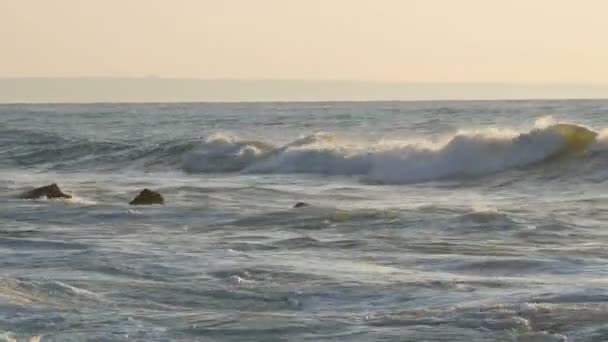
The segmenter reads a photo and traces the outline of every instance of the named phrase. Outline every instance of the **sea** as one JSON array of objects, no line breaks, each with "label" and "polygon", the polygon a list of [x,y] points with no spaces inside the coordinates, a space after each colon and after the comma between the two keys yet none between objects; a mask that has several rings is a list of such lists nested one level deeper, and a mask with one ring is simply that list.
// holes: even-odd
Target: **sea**
[{"label": "sea", "polygon": [[[608,341],[608,100],[539,100],[531,101],[341,102],[73,104],[0,104],[0,341],[527,341]],[[56,182],[73,199],[19,199],[23,192]],[[165,205],[133,206],[128,204],[144,187],[162,193]]]}]

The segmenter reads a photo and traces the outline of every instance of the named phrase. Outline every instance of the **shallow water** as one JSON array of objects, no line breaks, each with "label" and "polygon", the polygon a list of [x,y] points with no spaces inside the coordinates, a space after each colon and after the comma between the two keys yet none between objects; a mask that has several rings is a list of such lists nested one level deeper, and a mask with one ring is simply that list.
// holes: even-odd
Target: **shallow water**
[{"label": "shallow water", "polygon": [[[40,336],[42,341],[372,341],[608,341],[608,273],[606,245],[608,157],[608,101],[489,101],[481,102],[191,104],[0,105],[0,338]],[[20,200],[15,197],[24,190],[54,182],[76,197],[71,200]],[[145,186],[165,195],[166,206],[131,207],[126,204]],[[593,141],[573,150],[569,138],[552,127],[561,122],[594,134]],[[292,210],[299,200],[312,205]]]}]

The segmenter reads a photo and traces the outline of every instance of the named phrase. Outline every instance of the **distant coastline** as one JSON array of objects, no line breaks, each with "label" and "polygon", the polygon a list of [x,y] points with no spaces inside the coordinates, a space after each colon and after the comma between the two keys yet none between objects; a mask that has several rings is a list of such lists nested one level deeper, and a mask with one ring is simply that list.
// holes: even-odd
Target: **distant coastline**
[{"label": "distant coastline", "polygon": [[126,102],[272,102],[295,101],[405,101],[428,100],[496,100],[519,99],[597,99],[608,98],[608,84],[526,84],[504,83],[406,83],[370,81],[278,80],[218,80],[184,79],[154,77],[130,78],[83,77],[81,78],[0,78],[0,103],[73,103]]}]

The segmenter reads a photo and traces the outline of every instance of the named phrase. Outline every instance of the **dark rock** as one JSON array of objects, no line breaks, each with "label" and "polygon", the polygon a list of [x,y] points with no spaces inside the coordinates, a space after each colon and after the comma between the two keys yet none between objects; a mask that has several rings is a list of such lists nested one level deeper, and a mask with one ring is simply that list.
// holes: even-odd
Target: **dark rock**
[{"label": "dark rock", "polygon": [[146,188],[141,191],[138,196],[137,196],[128,204],[133,205],[145,205],[160,204],[164,204],[164,199],[160,193],[150,190]]},{"label": "dark rock", "polygon": [[293,207],[294,208],[296,208],[307,207],[311,205],[305,202],[300,202],[296,203]]},{"label": "dark rock", "polygon": [[53,184],[37,188],[34,189],[21,195],[20,198],[25,199],[38,199],[44,197],[49,199],[60,198],[70,199],[72,196],[68,194],[63,193],[57,184],[53,183]]}]

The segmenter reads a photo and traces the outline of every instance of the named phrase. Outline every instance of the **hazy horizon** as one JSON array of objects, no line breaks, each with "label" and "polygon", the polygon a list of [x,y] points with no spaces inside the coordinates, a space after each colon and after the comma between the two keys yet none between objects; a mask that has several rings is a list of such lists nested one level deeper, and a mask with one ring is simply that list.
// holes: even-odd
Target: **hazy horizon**
[{"label": "hazy horizon", "polygon": [[523,81],[519,82],[499,81],[423,81],[389,80],[359,79],[335,78],[337,79],[292,78],[238,78],[224,77],[212,78],[190,77],[169,77],[150,74],[152,75],[131,76],[93,75],[71,76],[0,76],[0,80],[165,80],[222,82],[223,81],[250,82],[324,82],[328,83],[337,82],[363,83],[384,84],[442,84],[446,85],[455,84],[493,84],[512,85],[533,86],[586,85],[590,86],[601,85],[608,85],[608,81],[584,82],[578,81],[562,82],[540,81]]},{"label": "hazy horizon", "polygon": [[608,98],[608,84],[570,84],[464,83],[364,81],[340,80],[218,80],[163,78],[155,77],[123,78],[80,77],[82,78],[0,78],[0,103],[52,103],[121,102],[264,102],[287,101],[408,101],[431,100],[490,100],[545,99],[593,99]]},{"label": "hazy horizon", "polygon": [[[295,1],[273,0],[182,0],[176,3],[168,0],[107,0],[103,2],[88,2],[77,0],[5,0],[0,3],[0,38],[3,48],[0,76],[11,94],[0,95],[2,102],[24,99],[62,101],[70,100],[70,94],[62,94],[50,84],[47,93],[25,95],[9,90],[5,80],[78,79],[146,79],[151,85],[138,84],[140,94],[107,99],[103,94],[84,96],[83,100],[136,100],[162,94],[144,92],[160,81],[209,82],[312,82],[353,82],[371,87],[367,95],[346,89],[321,86],[326,92],[307,90],[302,94],[293,86],[290,93],[273,86],[267,89],[234,89],[234,94],[217,93],[215,99],[207,96],[213,89],[183,89],[157,99],[235,100],[296,99],[386,99],[453,98],[608,97],[604,84],[608,84],[608,23],[605,19],[608,3],[598,0],[575,2],[565,0],[505,1],[470,0],[454,1],[430,0],[321,0]],[[492,89],[444,89],[447,85],[502,84]],[[438,90],[397,89],[405,84],[442,85]]]}]

